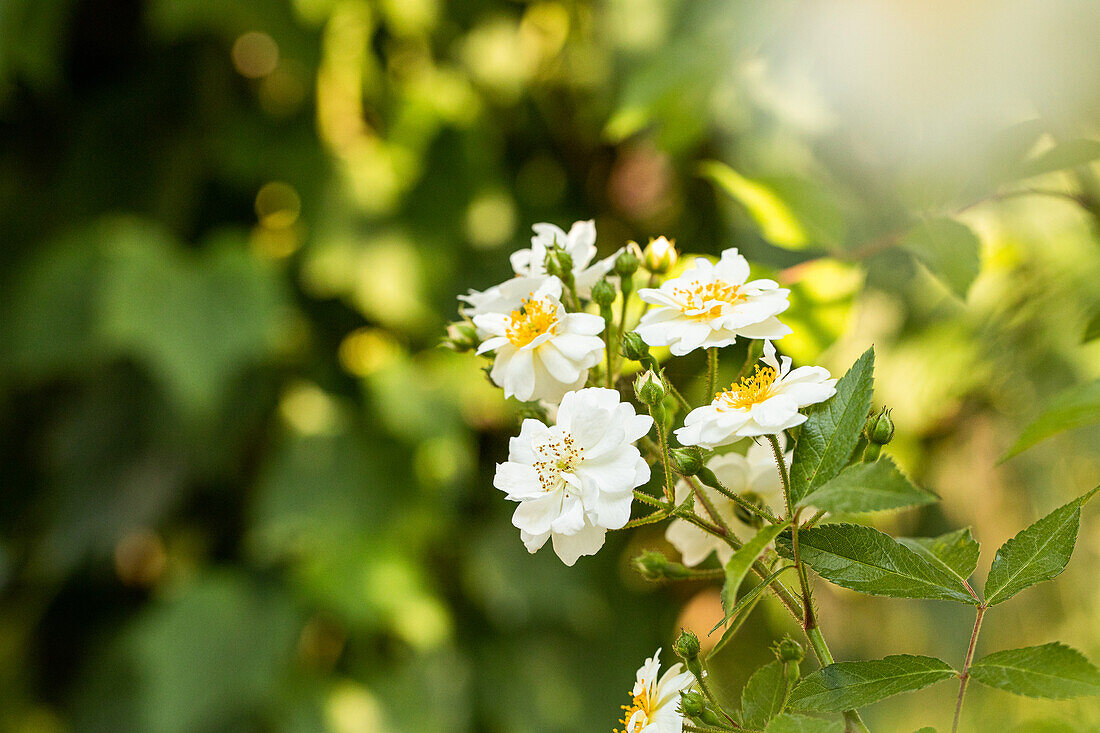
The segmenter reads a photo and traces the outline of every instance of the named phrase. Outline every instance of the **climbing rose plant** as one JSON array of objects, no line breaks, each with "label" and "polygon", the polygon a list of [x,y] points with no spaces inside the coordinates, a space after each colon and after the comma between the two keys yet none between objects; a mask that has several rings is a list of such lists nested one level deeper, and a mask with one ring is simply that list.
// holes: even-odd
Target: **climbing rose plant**
[{"label": "climbing rose plant", "polygon": [[[681,555],[679,562],[648,550],[633,561],[648,580],[721,579],[724,618],[710,633],[722,633],[705,656],[695,633],[682,631],[673,648],[679,660],[660,675],[660,650],[640,667],[619,721],[622,733],[708,731],[833,733],[868,730],[858,710],[887,697],[955,679],[959,688],[951,731],[956,731],[970,680],[1019,695],[1060,700],[1100,693],[1100,671],[1078,652],[1057,642],[975,657],[976,642],[987,612],[1029,586],[1054,578],[1066,567],[1075,545],[1082,509],[1100,486],[1057,508],[998,549],[982,593],[969,583],[979,558],[979,544],[967,528],[936,537],[896,538],[850,518],[937,502],[938,496],[914,485],[882,451],[894,434],[889,410],[872,408],[874,353],[870,348],[837,380],[822,366],[794,366],[774,343],[792,331],[780,318],[789,306],[789,291],[767,278],[750,279],[750,265],[736,249],[725,250],[717,261],[700,256],[683,268],[673,242],[661,236],[643,250],[632,242],[607,259],[597,260],[594,222],[585,220],[565,231],[552,224],[536,224],[530,246],[511,255],[515,278],[460,297],[463,320],[451,325],[444,345],[490,359],[486,374],[507,395],[525,403],[527,417],[495,472],[494,486],[516,505],[512,521],[529,553],[548,543],[566,566],[601,550],[607,533],[667,521],[666,538]],[[961,603],[974,607],[975,620],[961,668],[930,656],[901,654],[865,661],[834,661],[816,610],[810,573],[841,587],[871,595]],[[776,640],[774,661],[751,673],[737,708],[719,703],[711,689],[706,660],[730,641],[765,594],[772,594],[799,623],[819,668],[803,675],[803,646],[791,638]],[[666,376],[665,363],[699,350],[707,354],[706,395],[697,405]],[[746,339],[748,358],[728,389],[717,386],[720,349]],[[713,554],[721,570],[697,568]]]}]

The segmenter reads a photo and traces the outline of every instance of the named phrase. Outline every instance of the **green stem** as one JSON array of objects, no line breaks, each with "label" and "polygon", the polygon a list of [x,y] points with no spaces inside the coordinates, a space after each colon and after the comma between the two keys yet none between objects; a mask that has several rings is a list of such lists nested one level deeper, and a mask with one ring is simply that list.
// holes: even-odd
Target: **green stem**
[{"label": "green stem", "polygon": [[664,509],[668,509],[668,504],[659,500],[659,499],[643,491],[635,489],[633,492],[634,498],[652,506]]},{"label": "green stem", "polygon": [[773,524],[779,523],[779,519],[766,510],[725,487],[709,469],[705,469],[698,474],[700,481],[706,485],[717,490],[730,500],[749,513],[760,517]]},{"label": "green stem", "polygon": [[674,494],[674,486],[666,432],[662,417],[655,406],[650,406],[650,412],[657,430],[659,443],[661,463],[663,467],[665,479],[664,491],[666,500],[669,505],[673,505],[675,501]]},{"label": "green stem", "polygon": [[629,529],[659,522],[669,517],[670,513],[667,507],[665,507],[647,515],[633,519],[627,522],[621,529]]},{"label": "green stem", "polygon": [[702,486],[695,477],[685,477],[689,482],[694,492],[696,497],[704,506],[707,512],[717,525],[721,527],[726,532],[732,535],[732,529],[721,516],[713,503],[703,490]]},{"label": "green stem", "polygon": [[970,640],[962,672],[959,674],[960,686],[956,704],[952,728],[952,733],[957,733],[964,698],[969,678],[969,670],[975,653],[977,640],[981,627],[986,608],[984,604],[978,606],[975,623]]},{"label": "green stem", "polygon": [[718,360],[718,349],[714,347],[707,348],[707,388],[704,403],[705,404],[714,398],[717,380]]}]

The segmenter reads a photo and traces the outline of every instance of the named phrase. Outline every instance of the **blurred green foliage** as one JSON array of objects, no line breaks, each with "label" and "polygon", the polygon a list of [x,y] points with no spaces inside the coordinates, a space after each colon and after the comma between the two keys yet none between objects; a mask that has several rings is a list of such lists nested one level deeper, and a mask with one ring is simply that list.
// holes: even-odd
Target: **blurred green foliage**
[{"label": "blurred green foliage", "polygon": [[[999,466],[997,460],[1058,393],[1100,377],[1096,316],[1100,309],[1098,144],[1100,11],[1088,0],[982,4],[677,2],[548,0],[10,0],[0,5],[0,266],[0,727],[18,731],[609,731],[641,661],[684,624],[705,632],[722,614],[716,588],[646,586],[627,565],[641,547],[662,547],[660,531],[613,537],[601,554],[567,570],[549,553],[528,557],[490,480],[517,419],[469,358],[434,348],[459,292],[500,282],[532,222],[596,218],[602,255],[631,238],[672,235],[684,251],[714,253],[733,245],[793,289],[786,352],[842,372],[873,340],[879,355],[876,401],[894,407],[896,456],[913,478],[944,497],[943,505],[884,519],[893,531],[926,536],[969,524],[986,549],[1098,481],[1100,433],[1094,425],[1060,434]],[[992,649],[1061,639],[1098,658],[1097,518],[1087,511],[1077,555],[1063,579],[1012,599],[984,639]],[[965,610],[822,591],[822,613],[839,659],[883,654],[863,641],[869,627],[889,640],[889,651],[961,657],[969,625]],[[1035,703],[975,689],[967,710],[971,726],[1009,731],[1095,730],[1100,714],[1086,703]],[[721,655],[729,700],[788,623],[766,603]],[[950,705],[951,690],[930,690],[919,705],[884,703],[867,712],[872,728],[910,731]],[[740,362],[734,348],[722,368],[731,376]]]}]

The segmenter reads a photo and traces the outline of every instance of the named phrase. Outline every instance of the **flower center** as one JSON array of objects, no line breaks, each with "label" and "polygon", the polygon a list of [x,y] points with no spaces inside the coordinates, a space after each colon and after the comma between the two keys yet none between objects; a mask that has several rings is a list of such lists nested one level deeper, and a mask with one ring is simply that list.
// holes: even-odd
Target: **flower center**
[{"label": "flower center", "polygon": [[777,375],[776,370],[769,366],[762,367],[757,365],[753,374],[743,379],[738,383],[733,385],[727,390],[718,394],[714,400],[722,407],[726,409],[746,409],[768,398]]},{"label": "flower center", "polygon": [[562,432],[561,434],[552,436],[534,447],[538,458],[533,465],[537,472],[543,492],[548,492],[561,488],[563,483],[562,474],[573,471],[581,460],[582,449],[577,447],[573,438],[570,434]]},{"label": "flower center", "polygon": [[524,300],[520,308],[511,312],[509,325],[506,329],[506,336],[511,343],[518,348],[525,346],[539,336],[551,330],[558,321],[557,308],[548,298],[541,300],[530,298]]},{"label": "flower center", "polygon": [[[623,725],[623,733],[632,733],[646,726],[650,721],[651,713],[648,687],[642,690],[639,694],[633,695],[631,705],[622,705],[623,715],[619,722]],[[620,733],[617,727],[612,733]],[[637,715],[640,711],[641,715]]]},{"label": "flower center", "polygon": [[707,283],[697,283],[692,289],[678,287],[673,290],[673,295],[681,305],[681,309],[684,314],[696,318],[712,318],[721,315],[723,305],[732,305],[745,300],[745,296],[739,293],[739,286],[729,284],[721,281]]}]

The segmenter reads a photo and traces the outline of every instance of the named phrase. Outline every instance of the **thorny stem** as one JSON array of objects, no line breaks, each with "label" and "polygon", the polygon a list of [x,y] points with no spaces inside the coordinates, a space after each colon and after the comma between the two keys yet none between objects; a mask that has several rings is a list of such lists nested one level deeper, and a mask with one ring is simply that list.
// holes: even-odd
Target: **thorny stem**
[{"label": "thorny stem", "polygon": [[659,443],[661,462],[663,467],[665,479],[664,491],[666,500],[670,506],[674,503],[674,486],[666,432],[663,421],[654,406],[650,406],[650,412],[657,430]]},{"label": "thorny stem", "polygon": [[658,522],[667,518],[671,514],[667,508],[662,508],[650,514],[628,521],[621,529],[630,529]]},{"label": "thorny stem", "polygon": [[[724,733],[729,730],[734,730],[729,728],[725,729],[706,727],[701,727],[685,723],[683,726],[683,731],[693,733]],[[738,728],[737,730],[743,733],[758,733],[753,729]]]},{"label": "thorny stem", "polygon": [[714,521],[717,524],[727,533],[732,534],[731,528],[721,516],[713,503],[703,490],[702,485],[693,477],[686,477],[690,484],[696,497],[704,506],[707,512]]},{"label": "thorny stem", "polygon": [[[785,496],[788,516],[791,518],[792,552],[801,587],[803,612],[801,620],[803,628],[820,663],[824,666],[833,663],[833,659],[818,624],[813,608],[812,592],[809,582],[805,565],[801,562],[798,536],[799,518],[794,510],[789,477],[782,451],[776,436],[769,434],[768,439],[773,451]],[[843,713],[846,724],[846,730],[869,731],[856,710],[850,710]]]},{"label": "thorny stem", "polygon": [[711,523],[694,513],[686,513],[682,514],[677,514],[677,516],[707,532],[724,540],[731,544],[729,535],[721,528]]},{"label": "thorny stem", "polygon": [[817,513],[803,524],[801,528],[809,528],[815,525],[825,516],[826,512],[825,510],[819,510]]},{"label": "thorny stem", "polygon": [[724,486],[719,480],[712,484],[707,484],[718,491],[746,511],[750,513],[758,516],[773,524],[778,523],[779,519],[763,508],[749,501],[740,495]]},{"label": "thorny stem", "polygon": [[712,400],[715,393],[717,379],[718,359],[718,351],[716,347],[711,347],[707,349],[707,377],[705,402]]},{"label": "thorny stem", "polygon": [[985,612],[987,607],[983,604],[977,607],[976,620],[974,625],[962,671],[959,675],[960,686],[956,704],[952,728],[952,733],[957,733],[964,698],[969,678],[969,672],[976,647],[976,643],[980,630]]},{"label": "thorny stem", "polygon": [[635,498],[644,503],[663,509],[667,509],[668,505],[657,498],[641,490],[635,489],[633,492]]}]

